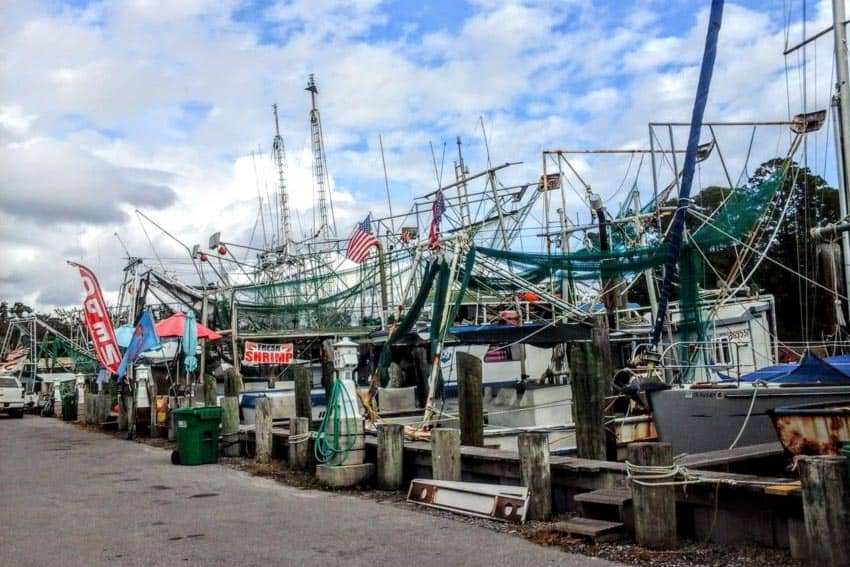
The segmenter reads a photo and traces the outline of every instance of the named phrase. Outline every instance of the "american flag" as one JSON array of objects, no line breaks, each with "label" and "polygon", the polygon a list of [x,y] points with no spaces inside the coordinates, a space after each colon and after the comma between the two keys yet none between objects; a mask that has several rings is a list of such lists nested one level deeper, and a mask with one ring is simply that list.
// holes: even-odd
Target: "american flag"
[{"label": "american flag", "polygon": [[445,203],[442,190],[439,190],[432,205],[432,209],[433,217],[429,232],[429,238],[428,245],[430,249],[435,250],[440,248],[439,241],[439,231],[441,219],[445,211]]},{"label": "american flag", "polygon": [[29,348],[20,347],[19,348],[9,351],[0,363],[0,370],[9,373],[14,373],[21,369],[27,361],[26,358],[29,353]]},{"label": "american flag", "polygon": [[379,242],[376,236],[372,234],[370,216],[367,216],[363,222],[359,223],[349,242],[345,257],[359,264],[366,260],[369,255],[369,251],[372,247],[377,246]]}]

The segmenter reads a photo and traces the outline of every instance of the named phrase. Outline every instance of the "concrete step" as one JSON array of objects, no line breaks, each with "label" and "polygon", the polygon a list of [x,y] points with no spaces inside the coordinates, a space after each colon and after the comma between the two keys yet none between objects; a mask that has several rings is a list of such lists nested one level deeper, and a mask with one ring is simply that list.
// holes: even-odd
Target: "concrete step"
[{"label": "concrete step", "polygon": [[623,539],[627,536],[624,524],[619,522],[613,522],[579,517],[575,517],[565,521],[557,522],[554,526],[557,530],[572,536],[576,536],[592,540],[596,542],[611,541]]}]

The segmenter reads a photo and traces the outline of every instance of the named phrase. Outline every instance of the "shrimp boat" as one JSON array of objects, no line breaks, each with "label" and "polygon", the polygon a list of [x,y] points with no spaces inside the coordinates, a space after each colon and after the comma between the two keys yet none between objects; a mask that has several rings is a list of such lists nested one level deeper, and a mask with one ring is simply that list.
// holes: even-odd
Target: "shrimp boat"
[{"label": "shrimp boat", "polygon": [[[845,356],[821,357],[807,351],[798,364],[758,367],[754,371],[731,376],[717,364],[715,357],[717,342],[723,338],[702,323],[701,314],[717,312],[711,305],[693,312],[693,336],[674,362],[658,350],[648,349],[643,361],[651,374],[661,368],[683,368],[688,374],[683,381],[681,373],[676,380],[646,381],[633,390],[645,400],[652,414],[660,440],[672,443],[674,453],[711,451],[776,441],[777,434],[790,453],[799,454],[809,451],[835,452],[839,441],[846,433],[846,408],[850,393],[850,374]],[[849,194],[847,182],[850,150],[846,139],[850,98],[847,88],[848,69],[843,1],[834,2],[836,67],[839,80],[833,106],[836,124],[842,125],[836,146],[838,176],[841,186],[839,197],[843,212]],[[784,163],[774,170],[773,180],[778,181],[788,172],[787,165],[805,136],[820,129],[827,116],[825,110],[796,116],[789,124],[794,137]],[[829,241],[837,253],[837,239],[843,239],[844,273],[849,273],[848,222],[811,229],[811,238]],[[782,196],[767,187],[769,181],[751,195],[750,205],[759,209],[758,196],[765,187],[786,211],[792,195]],[[834,283],[834,302],[838,311],[836,327],[840,327],[847,305],[840,303],[836,276]],[[688,278],[688,242],[679,263],[680,280]],[[759,210],[760,226],[771,223],[777,208]],[[664,320],[663,310],[657,317],[652,346],[657,345]],[[769,245],[761,253],[754,252],[755,270],[767,255]],[[675,263],[665,277],[665,286],[676,273]],[[688,240],[700,246],[699,228]],[[683,217],[694,209],[686,205],[676,212]],[[680,193],[680,204],[689,195]],[[701,97],[707,96],[707,83]],[[681,233],[673,236],[681,242]],[[845,285],[850,285],[850,278],[845,278]]]}]

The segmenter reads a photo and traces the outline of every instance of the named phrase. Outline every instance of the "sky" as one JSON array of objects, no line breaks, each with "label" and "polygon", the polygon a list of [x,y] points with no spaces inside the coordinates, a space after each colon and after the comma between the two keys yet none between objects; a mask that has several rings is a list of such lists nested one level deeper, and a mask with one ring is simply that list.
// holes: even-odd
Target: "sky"
[{"label": "sky", "polygon": [[[548,149],[646,148],[649,122],[689,121],[710,6],[709,0],[514,1],[290,0],[279,2],[224,0],[33,1],[0,1],[0,244],[5,253],[0,278],[0,301],[21,301],[41,310],[80,303],[80,280],[65,260],[81,262],[96,272],[108,298],[115,299],[127,253],[190,272],[185,246],[204,243],[218,230],[226,241],[259,244],[258,197],[276,186],[271,158],[274,123],[271,106],[276,102],[289,163],[288,180],[296,233],[303,234],[312,223],[313,191],[310,169],[307,76],[315,73],[338,232],[345,235],[370,211],[380,216],[388,209],[379,142],[383,141],[392,206],[398,211],[410,206],[413,196],[433,190],[436,182],[430,147],[448,152],[443,178],[450,177],[456,137],[462,137],[466,162],[472,172],[486,168],[483,122],[492,163],[522,162],[502,173],[505,184],[535,181],[541,173],[541,152]],[[824,0],[727,1],[706,120],[784,120],[800,111],[827,108],[834,76],[831,34],[785,58],[784,48],[831,25],[830,1]],[[763,160],[785,152],[787,129],[717,129],[729,178],[739,178]],[[623,157],[605,160],[579,156],[571,163],[602,196],[616,203],[623,186],[638,183],[646,196],[649,168]],[[831,131],[812,137],[802,156],[813,170],[834,182]],[[720,165],[700,170],[697,183],[721,182]],[[578,192],[567,203],[571,216],[587,210]],[[687,131],[676,128],[673,142],[683,148]],[[136,209],[168,231],[174,240],[136,214]],[[670,143],[664,128],[657,143]]]}]

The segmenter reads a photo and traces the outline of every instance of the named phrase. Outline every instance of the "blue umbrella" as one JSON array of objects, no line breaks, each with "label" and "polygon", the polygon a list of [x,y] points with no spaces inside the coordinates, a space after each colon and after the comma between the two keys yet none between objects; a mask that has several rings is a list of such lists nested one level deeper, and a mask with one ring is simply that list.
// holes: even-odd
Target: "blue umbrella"
[{"label": "blue umbrella", "polygon": [[115,329],[115,333],[116,339],[120,347],[124,348],[128,347],[133,336],[135,332],[135,328],[131,325],[122,325]]},{"label": "blue umbrella", "polygon": [[191,311],[185,314],[185,323],[182,341],[182,346],[184,354],[184,365],[187,372],[193,372],[197,369],[198,363],[196,353],[198,341],[197,334],[197,327],[194,312]]}]

